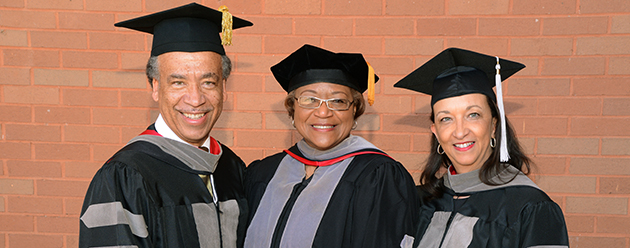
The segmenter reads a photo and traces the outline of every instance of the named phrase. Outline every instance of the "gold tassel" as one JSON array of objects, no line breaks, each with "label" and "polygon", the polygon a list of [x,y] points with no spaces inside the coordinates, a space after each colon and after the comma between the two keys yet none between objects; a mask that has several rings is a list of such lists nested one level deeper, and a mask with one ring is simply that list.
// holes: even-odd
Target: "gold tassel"
[{"label": "gold tassel", "polygon": [[219,11],[223,12],[222,17],[222,45],[232,45],[232,32],[233,20],[232,16],[229,12],[228,7],[224,5],[223,5],[219,7]]},{"label": "gold tassel", "polygon": [[368,63],[370,62],[366,62],[368,67],[368,89],[367,87],[368,95],[368,102],[370,106],[372,106],[375,100],[375,75],[373,67]]}]

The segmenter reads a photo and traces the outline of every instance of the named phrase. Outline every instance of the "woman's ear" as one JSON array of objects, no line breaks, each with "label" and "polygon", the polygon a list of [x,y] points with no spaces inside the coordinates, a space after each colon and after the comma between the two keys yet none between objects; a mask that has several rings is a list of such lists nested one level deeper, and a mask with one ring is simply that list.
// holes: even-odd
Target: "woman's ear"
[{"label": "woman's ear", "polygon": [[492,138],[496,138],[496,131],[497,123],[498,121],[496,117],[493,117],[492,124],[492,131],[491,136]]}]

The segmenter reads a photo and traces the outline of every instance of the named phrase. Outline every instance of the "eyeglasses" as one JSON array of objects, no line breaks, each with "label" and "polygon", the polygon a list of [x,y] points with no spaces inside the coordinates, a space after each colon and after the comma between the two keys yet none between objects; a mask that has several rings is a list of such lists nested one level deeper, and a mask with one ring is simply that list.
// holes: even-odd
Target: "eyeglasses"
[{"label": "eyeglasses", "polygon": [[327,109],[338,111],[343,111],[348,110],[353,103],[354,102],[346,99],[332,98],[334,99],[326,99],[326,100],[315,97],[309,96],[302,96],[296,98],[297,104],[301,107],[309,109],[316,109],[320,107],[323,102],[326,102]]}]

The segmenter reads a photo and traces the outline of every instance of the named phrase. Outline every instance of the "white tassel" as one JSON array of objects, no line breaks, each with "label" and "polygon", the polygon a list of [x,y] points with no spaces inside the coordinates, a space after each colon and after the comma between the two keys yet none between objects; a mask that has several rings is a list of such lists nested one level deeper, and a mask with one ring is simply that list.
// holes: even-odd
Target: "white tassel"
[{"label": "white tassel", "polygon": [[501,134],[501,138],[499,142],[500,148],[500,162],[508,162],[510,157],[507,145],[506,122],[505,117],[505,113],[503,101],[503,96],[502,91],[500,70],[501,68],[499,61],[499,57],[496,57],[497,63],[495,67],[496,69],[495,83],[496,87],[497,103],[499,109]]}]

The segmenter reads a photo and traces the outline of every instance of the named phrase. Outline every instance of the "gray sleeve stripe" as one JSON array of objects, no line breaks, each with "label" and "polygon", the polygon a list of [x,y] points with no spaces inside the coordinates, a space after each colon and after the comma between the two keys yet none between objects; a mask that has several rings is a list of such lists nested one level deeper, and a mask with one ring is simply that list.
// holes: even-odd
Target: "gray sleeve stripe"
[{"label": "gray sleeve stripe", "polygon": [[131,213],[129,210],[124,209],[121,202],[112,202],[108,203],[103,203],[90,205],[80,219],[89,228],[117,225],[120,224],[129,225],[132,233],[137,236],[143,238],[148,237],[148,231],[143,216]]}]

